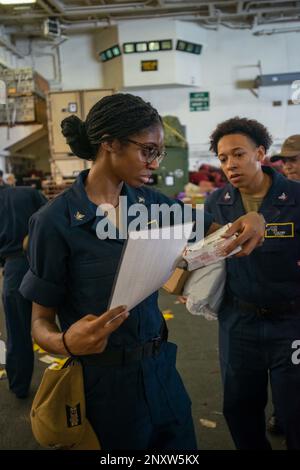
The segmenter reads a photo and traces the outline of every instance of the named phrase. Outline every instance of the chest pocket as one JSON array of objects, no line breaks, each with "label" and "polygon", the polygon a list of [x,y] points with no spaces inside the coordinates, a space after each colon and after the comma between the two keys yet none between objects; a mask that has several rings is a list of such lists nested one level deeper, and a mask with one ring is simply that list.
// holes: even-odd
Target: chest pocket
[{"label": "chest pocket", "polygon": [[273,281],[282,282],[288,280],[292,280],[299,279],[300,273],[300,268],[298,262],[300,259],[300,240],[299,235],[295,234],[294,238],[266,238],[263,245],[255,250],[254,249],[255,256],[258,262],[258,266],[264,278]]},{"label": "chest pocket", "polygon": [[119,262],[119,259],[111,256],[105,256],[98,259],[77,262],[73,262],[70,271],[70,288],[75,306],[85,313],[95,313],[105,309],[109,300],[111,293],[115,276]]},{"label": "chest pocket", "polygon": [[78,262],[75,262],[72,267],[74,273],[76,278],[85,279],[98,279],[106,276],[107,275],[114,274],[116,271],[118,266],[119,260],[110,256],[104,256],[103,258]]},{"label": "chest pocket", "polygon": [[[269,227],[266,233],[267,235],[263,244],[260,250],[264,252],[283,251],[291,256],[291,253],[297,254],[296,253],[298,247],[298,252],[299,254],[300,242],[300,232],[298,227],[293,223],[288,223],[279,225],[274,224],[269,224]],[[273,226],[276,228],[272,230]]]},{"label": "chest pocket", "polygon": [[277,252],[287,248],[288,243],[293,239],[270,238],[265,238],[263,245],[259,248],[257,248],[257,251],[264,252]]}]

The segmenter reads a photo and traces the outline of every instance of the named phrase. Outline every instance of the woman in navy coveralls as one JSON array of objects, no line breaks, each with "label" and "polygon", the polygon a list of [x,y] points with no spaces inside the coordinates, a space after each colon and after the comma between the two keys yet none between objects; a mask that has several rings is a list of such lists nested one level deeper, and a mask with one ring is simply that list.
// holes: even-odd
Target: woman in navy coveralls
[{"label": "woman in navy coveralls", "polygon": [[[157,169],[163,156],[163,128],[161,118],[155,109],[140,98],[127,94],[118,94],[102,98],[90,111],[84,123],[73,115],[62,122],[62,131],[76,156],[94,161],[92,168],[81,173],[72,187],[52,201],[30,221],[30,269],[22,282],[21,293],[33,302],[33,334],[39,345],[49,352],[65,354],[69,352],[79,357],[83,365],[87,411],[87,416],[95,431],[104,450],[121,449],[181,449],[188,450],[197,448],[191,412],[191,403],[175,365],[176,361],[176,345],[168,342],[165,324],[157,303],[157,291],[127,313],[125,305],[106,312],[123,245],[125,240],[108,238],[104,240],[97,238],[96,227],[102,216],[96,215],[97,207],[104,202],[118,207],[119,196],[127,196],[128,207],[135,203],[143,204],[148,208],[153,203],[181,204],[143,186],[148,181],[152,171]],[[247,254],[261,241],[265,224],[257,214],[249,214],[235,222],[232,231],[240,231],[238,243],[243,245],[243,253]],[[217,228],[207,216],[205,232]],[[54,322],[57,313],[65,337]],[[107,325],[116,315],[120,316]]]},{"label": "woman in navy coveralls", "polygon": [[28,233],[28,223],[30,218],[47,200],[37,189],[25,187],[13,187],[0,185],[0,258],[4,260],[2,301],[4,307],[7,337],[6,350],[6,370],[10,390],[19,398],[27,398],[29,390],[33,371],[34,361],[31,333],[31,315],[32,305],[18,291],[23,278],[29,267],[26,255],[23,249],[23,241]]}]

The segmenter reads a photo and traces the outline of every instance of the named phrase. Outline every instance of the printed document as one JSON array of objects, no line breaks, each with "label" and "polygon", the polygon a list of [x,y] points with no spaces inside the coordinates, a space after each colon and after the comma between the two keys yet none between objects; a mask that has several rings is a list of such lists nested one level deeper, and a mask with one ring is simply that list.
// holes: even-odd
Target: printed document
[{"label": "printed document", "polygon": [[182,257],[182,253],[187,244],[193,228],[193,222],[189,222],[181,225],[176,225],[172,227],[154,228],[150,230],[133,231],[129,233],[115,281],[109,308],[111,309],[120,305],[126,305],[129,311],[158,289],[163,286],[175,270],[177,264]]}]

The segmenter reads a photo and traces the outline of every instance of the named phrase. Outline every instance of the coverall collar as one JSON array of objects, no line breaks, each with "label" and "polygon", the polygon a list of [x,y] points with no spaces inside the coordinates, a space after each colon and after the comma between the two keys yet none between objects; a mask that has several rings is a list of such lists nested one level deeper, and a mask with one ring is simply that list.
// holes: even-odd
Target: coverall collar
[{"label": "coverall collar", "polygon": [[[70,225],[73,227],[79,226],[96,219],[96,214],[97,206],[91,201],[89,199],[86,192],[84,183],[90,169],[86,170],[83,170],[78,176],[75,182],[67,193],[67,198],[70,220]],[[121,191],[120,196],[126,196],[128,207],[129,207],[133,204],[141,204],[148,205],[149,201],[146,201],[144,197],[141,197],[136,189],[131,187],[124,182]],[[104,212],[102,215],[98,209],[98,217],[104,217]]]}]

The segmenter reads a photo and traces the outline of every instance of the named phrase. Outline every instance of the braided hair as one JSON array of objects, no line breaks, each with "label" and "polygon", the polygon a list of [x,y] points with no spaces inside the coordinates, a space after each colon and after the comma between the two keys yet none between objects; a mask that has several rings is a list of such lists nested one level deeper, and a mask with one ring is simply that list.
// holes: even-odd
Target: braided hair
[{"label": "braided hair", "polygon": [[95,160],[101,142],[110,139],[126,140],[129,136],[156,125],[162,125],[162,120],[156,109],[154,109],[150,103],[146,102],[140,97],[129,94],[124,94],[120,93],[104,97],[91,108],[84,122],[74,115],[65,118],[61,123],[62,134],[64,135],[69,146],[74,154],[81,158],[89,160]]}]

